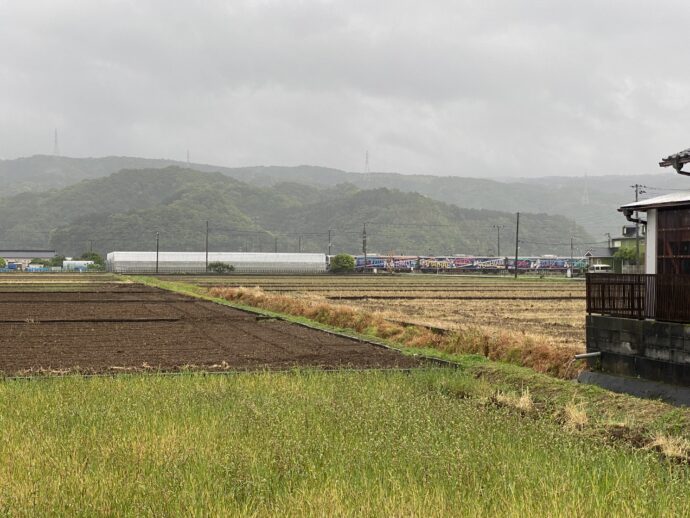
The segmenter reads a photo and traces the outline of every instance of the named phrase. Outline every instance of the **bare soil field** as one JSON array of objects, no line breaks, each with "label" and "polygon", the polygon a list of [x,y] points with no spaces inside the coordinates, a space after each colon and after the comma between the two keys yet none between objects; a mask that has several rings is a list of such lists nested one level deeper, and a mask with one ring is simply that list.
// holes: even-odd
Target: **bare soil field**
[{"label": "bare soil field", "polygon": [[16,285],[10,286],[0,277],[0,371],[6,375],[77,372],[94,373],[152,370],[174,371],[188,369],[219,370],[282,369],[300,366],[323,368],[408,368],[422,365],[420,360],[383,348],[274,319],[270,319],[216,304],[136,284],[100,283],[82,285],[78,291],[22,289]]}]

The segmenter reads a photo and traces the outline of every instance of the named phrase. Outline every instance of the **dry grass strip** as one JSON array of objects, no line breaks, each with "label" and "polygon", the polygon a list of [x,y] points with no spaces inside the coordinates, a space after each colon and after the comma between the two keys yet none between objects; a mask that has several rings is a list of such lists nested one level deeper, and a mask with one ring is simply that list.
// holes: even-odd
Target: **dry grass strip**
[{"label": "dry grass strip", "polygon": [[574,354],[582,351],[577,347],[543,341],[522,333],[508,330],[492,330],[470,325],[442,335],[421,326],[405,325],[388,321],[383,313],[366,311],[340,305],[266,292],[259,288],[233,288],[215,287],[208,291],[213,296],[276,312],[305,317],[320,323],[336,327],[353,329],[358,332],[399,343],[407,347],[432,348],[448,353],[461,353],[480,354],[494,360],[504,361],[532,368],[536,371],[564,378],[574,378],[584,366],[573,363]]}]

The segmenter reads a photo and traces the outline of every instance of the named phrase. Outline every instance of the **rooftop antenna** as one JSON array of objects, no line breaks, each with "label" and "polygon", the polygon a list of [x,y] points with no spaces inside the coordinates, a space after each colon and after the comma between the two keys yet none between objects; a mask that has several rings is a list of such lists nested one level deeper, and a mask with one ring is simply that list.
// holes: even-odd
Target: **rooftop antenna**
[{"label": "rooftop antenna", "polygon": [[365,157],[365,173],[369,173],[370,172],[369,159],[369,152],[370,151],[366,150]]},{"label": "rooftop antenna", "polygon": [[54,131],[54,140],[53,155],[56,156],[60,156],[59,144],[58,143],[58,134],[57,127]]}]

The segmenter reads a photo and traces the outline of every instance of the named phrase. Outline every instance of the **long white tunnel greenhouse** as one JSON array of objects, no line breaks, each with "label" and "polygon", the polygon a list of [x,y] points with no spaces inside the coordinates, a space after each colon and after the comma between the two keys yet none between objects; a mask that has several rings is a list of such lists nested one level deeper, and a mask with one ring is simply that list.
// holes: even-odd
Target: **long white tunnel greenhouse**
[{"label": "long white tunnel greenhouse", "polygon": [[[303,273],[308,274],[325,272],[327,268],[326,254],[317,253],[250,253],[228,252],[208,252],[208,264],[221,262],[234,267],[234,273]],[[107,254],[106,260],[107,270],[116,273],[203,273],[207,271],[206,252],[169,252],[129,251],[115,251]]]}]

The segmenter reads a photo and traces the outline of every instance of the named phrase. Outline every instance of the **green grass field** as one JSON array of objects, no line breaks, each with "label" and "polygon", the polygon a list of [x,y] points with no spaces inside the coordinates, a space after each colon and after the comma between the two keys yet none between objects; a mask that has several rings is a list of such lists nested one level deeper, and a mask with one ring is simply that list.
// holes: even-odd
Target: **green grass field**
[{"label": "green grass field", "polygon": [[655,452],[610,445],[565,430],[549,417],[523,415],[512,407],[496,405],[483,396],[482,382],[458,369],[430,369],[409,374],[396,372],[329,373],[305,371],[282,374],[135,376],[87,379],[76,377],[0,382],[0,514],[56,515],[277,515],[572,516],[689,515],[690,468],[661,459]]},{"label": "green grass field", "polygon": [[[436,350],[406,349],[407,353],[425,353],[457,361],[458,368],[433,368],[410,372],[325,372],[308,370],[279,373],[140,375],[87,378],[75,376],[0,381],[0,515],[163,516],[175,515],[340,516],[690,516],[689,411],[658,402],[640,400],[540,374],[524,368],[468,355],[444,353]],[[205,289],[187,284],[140,278],[147,283],[208,298]],[[669,444],[655,449],[655,437],[665,437]],[[679,441],[681,454],[673,458],[674,440]],[[51,289],[39,284],[21,289]],[[519,397],[529,391],[528,406]],[[59,279],[63,284],[85,277]],[[94,282],[107,278],[95,276],[87,280]],[[304,317],[285,317],[302,323]]]}]

